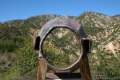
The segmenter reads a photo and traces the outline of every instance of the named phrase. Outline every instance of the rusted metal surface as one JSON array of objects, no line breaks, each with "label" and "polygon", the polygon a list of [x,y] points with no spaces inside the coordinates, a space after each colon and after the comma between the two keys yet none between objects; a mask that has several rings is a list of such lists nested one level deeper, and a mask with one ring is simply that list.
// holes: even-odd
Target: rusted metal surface
[{"label": "rusted metal surface", "polygon": [[[48,22],[43,26],[38,34],[39,37],[40,35],[41,40],[43,40],[50,31],[54,28],[65,27],[70,29],[77,33],[79,33],[81,38],[86,38],[86,35],[83,29],[82,25],[79,24],[79,23],[72,19],[70,19],[66,17],[58,17],[60,18],[56,18],[52,20],[51,20]],[[41,41],[41,42],[42,42],[43,41]]]},{"label": "rusted metal surface", "polygon": [[[80,24],[76,21],[72,19],[70,19],[67,17],[60,17],[56,18],[52,20],[51,20],[44,25],[38,33],[35,46],[35,49],[38,50],[39,54],[39,58],[44,58],[43,54],[42,53],[42,44],[46,37],[50,32],[51,31],[55,28],[59,28],[63,27],[61,28],[66,28],[70,29],[78,36],[80,41],[85,40],[87,39],[87,35],[85,33],[81,24]],[[87,46],[91,46],[89,44],[85,44],[84,46],[82,45],[82,52],[79,54],[81,54],[77,61],[68,67],[63,69],[56,68],[56,67],[48,63],[47,63],[50,68],[56,71],[66,71],[71,69],[75,67],[74,66],[78,65],[80,68],[81,73],[83,78],[83,80],[91,80],[90,70],[89,67],[87,55],[88,51],[86,51],[90,49],[83,49],[84,48],[90,48]]]},{"label": "rusted metal surface", "polygon": [[[37,47],[39,47],[39,53],[39,57],[43,57],[42,52],[41,48],[42,50],[42,44],[45,38],[49,33],[49,32],[55,28],[65,27],[66,28],[70,29],[74,32],[75,32],[78,37],[80,37],[80,39],[85,38],[87,37],[83,29],[82,25],[79,24],[79,23],[72,19],[70,19],[67,17],[58,17],[60,18],[56,18],[52,20],[51,20],[44,25],[38,33],[38,37],[40,38],[40,43],[39,42],[36,44],[40,44],[36,47],[36,49],[38,49]],[[77,64],[80,60],[81,56],[80,56],[78,60],[74,63],[68,67],[64,69],[60,69],[61,70],[67,70],[71,68]],[[58,68],[57,68],[53,66],[48,63],[49,66],[57,70],[58,70]]]}]

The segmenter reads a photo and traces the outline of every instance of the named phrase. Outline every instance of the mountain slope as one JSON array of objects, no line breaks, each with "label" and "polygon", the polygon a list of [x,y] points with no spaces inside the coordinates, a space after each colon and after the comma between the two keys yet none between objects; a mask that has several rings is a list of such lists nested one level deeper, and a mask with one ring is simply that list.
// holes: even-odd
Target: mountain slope
[{"label": "mountain slope", "polygon": [[[58,16],[56,15],[43,15],[39,16],[36,16],[29,18],[25,20],[16,20],[8,21],[4,23],[0,23],[0,80],[18,80],[17,79],[19,76],[20,80],[29,80],[31,75],[34,75],[35,78],[36,65],[37,59],[37,54],[32,50],[33,44],[32,46],[33,40],[33,39],[35,36],[36,31],[42,27],[46,22]],[[92,50],[89,56],[91,70],[93,77],[93,78],[97,78],[97,74],[104,75],[103,77],[108,77],[112,79],[116,77],[120,76],[120,68],[119,70],[120,64],[120,38],[120,17],[119,15],[113,16],[108,16],[101,13],[91,12],[87,12],[77,17],[71,17],[69,18],[73,18],[80,22],[84,27],[85,30],[89,37],[92,41],[93,42],[92,46]],[[6,76],[2,79],[1,76]],[[5,78],[8,77],[10,78]]]},{"label": "mountain slope", "polygon": [[120,17],[107,16],[99,13],[93,13],[90,12],[86,13],[78,17],[79,23],[80,21],[85,28],[86,32],[87,32],[90,39],[92,39],[93,44],[92,45],[92,50],[90,56],[90,62],[91,62],[90,64],[93,71],[93,73],[97,74],[101,74],[100,73],[104,75],[109,77],[109,78],[113,79],[113,75],[115,77],[119,75],[120,75],[120,68],[119,70],[120,64],[119,66],[120,62],[120,58],[119,60],[120,56],[120,24],[118,23],[120,19]]}]

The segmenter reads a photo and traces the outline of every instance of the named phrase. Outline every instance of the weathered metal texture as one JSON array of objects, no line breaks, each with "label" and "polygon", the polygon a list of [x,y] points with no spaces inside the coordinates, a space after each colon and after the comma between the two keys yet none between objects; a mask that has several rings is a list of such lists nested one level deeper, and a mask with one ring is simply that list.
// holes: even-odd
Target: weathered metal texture
[{"label": "weathered metal texture", "polygon": [[[80,40],[86,38],[87,38],[87,36],[84,31],[82,25],[80,24],[76,21],[67,17],[60,17],[56,18],[52,20],[51,20],[44,25],[38,33],[38,37],[40,38],[39,49],[39,57],[44,57],[42,54],[42,44],[44,40],[46,37],[50,32],[51,31],[55,28],[60,28],[61,27],[71,29],[74,33],[75,31],[75,33],[79,38]],[[48,63],[48,66],[53,69],[55,70],[62,71],[68,70],[74,67],[75,65],[76,67],[76,64],[80,62],[81,57],[83,53],[81,51],[80,55],[81,54],[76,62],[70,65],[69,67],[60,69],[55,67],[55,66],[52,65]]]},{"label": "weathered metal texture", "polygon": [[[43,61],[41,60],[45,57],[42,54],[42,44],[46,37],[50,32],[51,31],[55,28],[65,27],[66,28],[70,29],[74,32],[76,33],[76,34],[79,38],[82,44],[82,51],[80,56],[78,60],[74,63],[68,67],[63,69],[59,69],[55,67],[48,63],[46,63],[48,64],[43,66],[47,66],[51,68],[52,68],[53,71],[62,71],[71,70],[75,67],[74,66],[78,65],[78,66],[80,69],[82,80],[92,80],[90,72],[89,64],[87,54],[89,51],[90,45],[90,41],[91,40],[87,39],[87,36],[84,31],[82,25],[79,24],[79,23],[72,19],[70,19],[67,17],[59,17],[57,18],[56,18],[52,20],[51,20],[44,25],[40,31],[39,31],[36,39],[35,48],[39,53],[39,58],[40,58],[39,62],[40,60],[39,66],[41,66],[47,62],[45,60],[44,62],[45,58]],[[46,67],[38,67],[41,69],[38,69],[38,74],[37,79],[40,80],[45,80],[45,78]],[[45,70],[45,71],[41,71],[44,70]]]},{"label": "weathered metal texture", "polygon": [[41,39],[41,40],[45,38],[45,37],[53,28],[64,27],[68,28],[74,31],[75,32],[79,33],[81,38],[85,38],[86,36],[86,35],[81,24],[80,24],[74,20],[72,19],[67,18],[69,17],[58,17],[60,18],[56,18],[52,20],[51,20],[48,22],[43,26],[38,34],[39,37],[40,35]]}]

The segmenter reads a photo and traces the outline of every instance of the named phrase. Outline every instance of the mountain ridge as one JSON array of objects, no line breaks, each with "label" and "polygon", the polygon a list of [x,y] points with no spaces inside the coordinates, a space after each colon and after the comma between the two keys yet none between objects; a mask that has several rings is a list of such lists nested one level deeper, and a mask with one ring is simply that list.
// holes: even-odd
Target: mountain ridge
[{"label": "mountain ridge", "polygon": [[[35,38],[35,34],[37,30],[41,29],[41,28],[44,24],[50,20],[60,16],[61,15],[43,15],[41,16],[35,16],[28,18],[24,20],[15,20],[7,21],[3,23],[0,23],[0,73],[4,73],[2,74],[0,74],[0,80],[10,80],[10,79],[4,78],[6,77],[8,77],[12,79],[13,77],[17,77],[12,80],[17,80],[16,78],[19,77],[23,77],[19,80],[25,80],[28,78],[32,80],[32,77],[29,76],[34,75],[35,75],[36,69],[36,62],[37,54],[32,50],[33,48],[33,38]],[[83,25],[84,28],[89,37],[92,41],[93,43],[91,53],[89,54],[89,58],[90,62],[91,72],[94,76],[93,76],[95,79],[97,74],[105,72],[105,77],[109,76],[107,77],[113,78],[117,76],[117,75],[120,76],[120,68],[119,70],[120,64],[120,59],[119,61],[120,55],[120,16],[118,15],[112,16],[108,16],[104,14],[95,12],[86,12],[78,16],[68,16],[71,18],[76,20]],[[1,75],[2,77],[4,74],[5,77],[2,79],[1,79]],[[32,70],[32,74],[31,72]]]}]

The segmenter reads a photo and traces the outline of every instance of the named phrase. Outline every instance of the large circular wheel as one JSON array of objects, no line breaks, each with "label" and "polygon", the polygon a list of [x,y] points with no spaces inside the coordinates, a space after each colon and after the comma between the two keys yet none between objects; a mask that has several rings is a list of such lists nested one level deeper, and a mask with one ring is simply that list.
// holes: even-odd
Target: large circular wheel
[{"label": "large circular wheel", "polygon": [[54,68],[52,69],[60,70],[64,70],[69,69],[75,66],[77,62],[78,63],[79,61],[82,53],[82,49],[81,46],[82,48],[80,41],[80,37],[75,34],[76,33],[71,30],[66,28],[54,28],[54,29],[50,31],[50,32],[45,38],[42,44],[42,52],[43,56],[47,61],[50,67]]},{"label": "large circular wheel", "polygon": [[62,17],[58,17],[60,18],[56,18],[46,23],[38,33],[38,34],[37,38],[41,38],[38,40],[40,40],[39,51],[39,57],[44,57],[46,60],[48,64],[48,66],[54,70],[64,71],[67,70],[71,69],[78,64],[80,60],[82,55],[83,55],[83,47],[81,43],[81,39],[84,38],[86,38],[86,35],[82,27],[79,23],[74,20],[68,18]]}]

